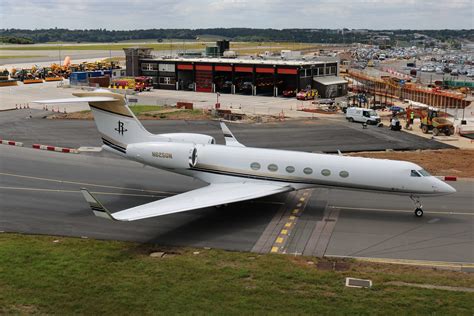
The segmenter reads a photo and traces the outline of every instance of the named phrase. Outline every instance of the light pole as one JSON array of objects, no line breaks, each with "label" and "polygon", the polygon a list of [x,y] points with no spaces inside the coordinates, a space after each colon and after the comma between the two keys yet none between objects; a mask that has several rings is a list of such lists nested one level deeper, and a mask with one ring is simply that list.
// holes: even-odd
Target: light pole
[{"label": "light pole", "polygon": [[219,92],[216,92],[216,103],[215,107],[216,109],[220,108],[219,98],[220,94]]},{"label": "light pole", "polygon": [[134,76],[134,62],[135,64],[134,55],[134,48],[130,49],[132,50],[132,56],[131,60],[132,68],[132,76]]}]

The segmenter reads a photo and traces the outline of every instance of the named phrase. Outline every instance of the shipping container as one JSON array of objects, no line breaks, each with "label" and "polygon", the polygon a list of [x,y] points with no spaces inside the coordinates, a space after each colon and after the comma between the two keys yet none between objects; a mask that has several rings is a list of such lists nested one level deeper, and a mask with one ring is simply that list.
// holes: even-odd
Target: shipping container
[{"label": "shipping container", "polygon": [[87,72],[73,72],[72,74],[71,72],[70,78],[77,81],[87,81],[88,76]]},{"label": "shipping container", "polygon": [[89,84],[90,86],[107,87],[110,85],[110,77],[108,76],[103,76],[101,77],[93,77],[89,78]]},{"label": "shipping container", "polygon": [[87,72],[72,72],[69,78],[71,86],[72,85],[82,85],[87,84],[88,76]]},{"label": "shipping container", "polygon": [[88,76],[91,77],[100,77],[104,76],[104,75],[103,71],[90,71],[92,72],[88,72]]}]

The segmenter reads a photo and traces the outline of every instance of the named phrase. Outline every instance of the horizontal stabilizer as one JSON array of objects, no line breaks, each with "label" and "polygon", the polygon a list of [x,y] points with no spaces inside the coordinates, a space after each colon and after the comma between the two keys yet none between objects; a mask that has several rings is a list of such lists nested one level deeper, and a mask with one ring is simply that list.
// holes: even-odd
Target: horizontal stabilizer
[{"label": "horizontal stabilizer", "polygon": [[86,97],[68,98],[60,99],[42,100],[32,101],[33,103],[46,104],[68,103],[92,102],[105,102],[116,101],[118,100],[112,97],[90,96],[92,97]]}]

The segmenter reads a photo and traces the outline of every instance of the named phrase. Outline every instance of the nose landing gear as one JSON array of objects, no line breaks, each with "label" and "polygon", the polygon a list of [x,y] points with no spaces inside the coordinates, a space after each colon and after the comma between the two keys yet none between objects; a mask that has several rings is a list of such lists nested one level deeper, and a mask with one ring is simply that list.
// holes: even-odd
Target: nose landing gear
[{"label": "nose landing gear", "polygon": [[423,216],[423,212],[422,208],[416,208],[414,212],[416,217],[421,217]]},{"label": "nose landing gear", "polygon": [[411,195],[410,198],[413,202],[415,206],[415,210],[414,213],[416,217],[421,217],[423,216],[423,212],[422,207],[423,207],[418,197]]}]

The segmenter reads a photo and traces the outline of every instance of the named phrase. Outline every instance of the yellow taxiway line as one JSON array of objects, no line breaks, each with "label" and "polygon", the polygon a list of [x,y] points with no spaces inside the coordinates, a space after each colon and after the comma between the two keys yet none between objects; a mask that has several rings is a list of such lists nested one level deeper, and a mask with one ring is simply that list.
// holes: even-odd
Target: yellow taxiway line
[{"label": "yellow taxiway line", "polygon": [[295,225],[299,215],[306,205],[306,201],[309,195],[309,191],[306,190],[300,193],[302,197],[300,197],[297,201],[296,207],[291,210],[291,214],[286,219],[285,223],[276,238],[270,251],[272,253],[284,253],[285,249],[285,243],[288,239],[291,232]]}]

